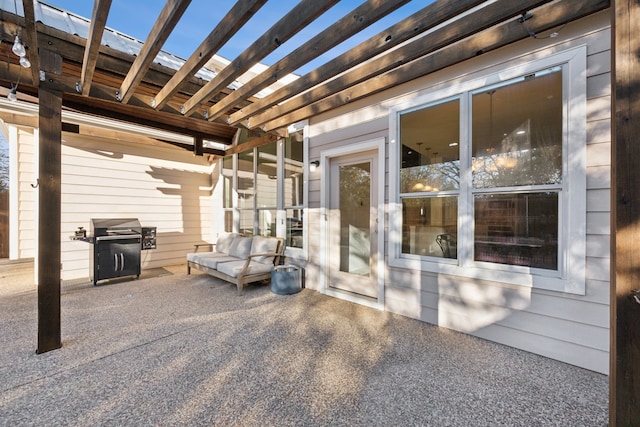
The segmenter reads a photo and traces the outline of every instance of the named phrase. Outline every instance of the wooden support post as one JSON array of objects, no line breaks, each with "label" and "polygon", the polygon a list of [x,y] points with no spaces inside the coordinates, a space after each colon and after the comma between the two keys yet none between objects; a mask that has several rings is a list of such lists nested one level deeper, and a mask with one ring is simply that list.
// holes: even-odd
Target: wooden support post
[{"label": "wooden support post", "polygon": [[640,168],[638,164],[640,157],[640,74],[640,5],[638,1],[616,0],[612,2],[612,118],[612,171],[611,224],[611,264],[610,383],[609,426],[637,426],[640,419],[640,304],[633,295],[634,290],[640,289],[640,194]]},{"label": "wooden support post", "polygon": [[61,133],[62,124],[61,117],[62,100],[60,92],[41,87],[39,91],[39,202],[38,222],[39,226],[38,243],[38,343],[37,354],[61,348],[61,316],[60,303],[61,259]]},{"label": "wooden support post", "polygon": [[198,135],[199,136],[195,136],[194,141],[194,147],[193,152],[194,150],[194,155],[199,156],[203,156],[203,146],[204,140],[203,142],[203,137]]}]

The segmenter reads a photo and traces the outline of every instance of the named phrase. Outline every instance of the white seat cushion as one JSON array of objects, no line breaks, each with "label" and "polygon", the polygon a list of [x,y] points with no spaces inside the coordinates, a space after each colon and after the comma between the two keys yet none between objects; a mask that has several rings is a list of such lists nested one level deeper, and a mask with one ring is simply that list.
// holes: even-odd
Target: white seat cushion
[{"label": "white seat cushion", "polygon": [[211,252],[199,252],[197,253],[187,253],[187,261],[189,261],[215,269],[218,263],[221,262],[236,261],[239,259],[223,253]]},{"label": "white seat cushion", "polygon": [[[218,263],[217,267],[216,267],[219,272],[235,278],[237,277],[244,265],[246,261],[229,261],[231,262]],[[267,273],[273,270],[273,264],[265,264],[258,262],[251,261],[245,275],[249,275],[263,273]]]},{"label": "white seat cushion", "polygon": [[222,265],[222,263],[237,261],[237,258],[229,255],[223,255],[222,257],[216,258],[205,258],[199,263],[202,265],[208,267],[212,269],[217,269],[219,265]]}]

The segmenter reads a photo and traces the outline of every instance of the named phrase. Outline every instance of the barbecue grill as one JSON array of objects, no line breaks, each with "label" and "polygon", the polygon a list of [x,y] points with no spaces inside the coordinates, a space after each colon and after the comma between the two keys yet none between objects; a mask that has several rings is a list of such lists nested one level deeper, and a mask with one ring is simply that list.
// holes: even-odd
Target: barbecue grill
[{"label": "barbecue grill", "polygon": [[90,278],[94,285],[103,280],[129,276],[139,277],[141,272],[141,250],[156,249],[156,227],[141,227],[140,222],[134,218],[92,218],[90,222],[90,228],[88,236],[81,226],[72,239],[84,241],[90,243],[93,249],[90,259]]}]

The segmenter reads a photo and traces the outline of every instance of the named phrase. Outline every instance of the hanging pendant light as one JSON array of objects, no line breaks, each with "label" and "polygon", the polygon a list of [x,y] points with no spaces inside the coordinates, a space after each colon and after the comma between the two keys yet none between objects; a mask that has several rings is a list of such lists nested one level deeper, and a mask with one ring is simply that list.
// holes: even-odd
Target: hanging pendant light
[{"label": "hanging pendant light", "polygon": [[30,68],[31,66],[31,64],[29,60],[26,56],[22,56],[19,61],[20,65],[25,68]]},{"label": "hanging pendant light", "polygon": [[18,56],[23,58],[26,54],[26,50],[20,39],[18,35],[16,35],[13,46],[12,47],[12,52]]},{"label": "hanging pendant light", "polygon": [[12,86],[8,95],[7,94],[7,99],[10,101],[14,102],[17,101],[17,85],[12,85]]}]

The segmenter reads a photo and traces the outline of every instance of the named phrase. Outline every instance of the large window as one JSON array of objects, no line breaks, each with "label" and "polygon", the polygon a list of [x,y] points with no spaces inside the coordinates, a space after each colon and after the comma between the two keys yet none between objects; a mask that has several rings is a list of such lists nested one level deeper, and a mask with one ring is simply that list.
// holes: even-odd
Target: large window
[{"label": "large window", "polygon": [[[457,94],[450,88],[436,92],[450,95],[424,103],[397,109],[391,119],[398,132],[395,157],[397,176],[396,190],[397,210],[402,219],[390,223],[392,236],[397,229],[399,238],[391,250],[391,264],[418,261],[428,270],[501,280],[579,293],[584,290],[585,142],[585,80],[579,71],[585,64],[582,50],[578,50],[460,84]],[[531,280],[532,275],[544,278]]]},{"label": "large window", "polygon": [[[280,236],[286,239],[286,248],[302,249],[304,244],[303,240],[304,232],[304,147],[303,130],[290,133],[287,138],[237,154],[236,179],[233,186],[233,156],[225,157],[222,163],[223,201],[225,230],[235,229],[246,235]],[[237,223],[235,227],[233,213],[235,209],[237,213]],[[233,197],[234,188],[238,197]]]},{"label": "large window", "polygon": [[474,217],[474,260],[519,265],[558,271],[557,254],[558,250],[559,206],[558,201],[562,186],[563,106],[562,67],[555,67],[473,92],[471,97],[472,137],[472,166]]},{"label": "large window", "polygon": [[402,144],[402,152],[400,170],[400,191],[402,195],[403,237],[402,248],[403,253],[437,257],[455,258],[458,222],[457,211],[458,197],[460,185],[459,129],[460,103],[459,98],[404,113],[400,118],[400,133]]}]

